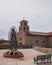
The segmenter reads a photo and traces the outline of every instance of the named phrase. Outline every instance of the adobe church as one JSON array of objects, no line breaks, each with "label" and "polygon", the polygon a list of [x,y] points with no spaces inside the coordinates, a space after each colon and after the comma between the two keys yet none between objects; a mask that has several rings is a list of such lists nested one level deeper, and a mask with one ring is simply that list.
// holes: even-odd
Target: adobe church
[{"label": "adobe church", "polygon": [[46,33],[42,32],[38,32],[30,31],[29,27],[30,29],[30,26],[28,26],[28,21],[24,20],[23,19],[20,23],[18,35],[17,33],[17,37],[18,45],[30,45],[34,46],[47,47],[52,47],[52,33],[50,32]]}]

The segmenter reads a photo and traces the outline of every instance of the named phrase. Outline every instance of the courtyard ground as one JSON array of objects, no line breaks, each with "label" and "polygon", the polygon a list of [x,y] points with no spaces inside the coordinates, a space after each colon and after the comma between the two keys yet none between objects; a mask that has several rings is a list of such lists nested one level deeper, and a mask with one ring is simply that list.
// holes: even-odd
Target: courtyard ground
[{"label": "courtyard ground", "polygon": [[52,63],[46,63],[38,64],[34,64],[34,59],[33,61],[34,56],[37,57],[35,56],[42,54],[40,55],[45,54],[45,53],[40,52],[33,49],[19,49],[19,51],[21,51],[24,55],[24,57],[22,58],[7,58],[3,57],[3,53],[8,50],[0,50],[0,65],[52,65]]}]

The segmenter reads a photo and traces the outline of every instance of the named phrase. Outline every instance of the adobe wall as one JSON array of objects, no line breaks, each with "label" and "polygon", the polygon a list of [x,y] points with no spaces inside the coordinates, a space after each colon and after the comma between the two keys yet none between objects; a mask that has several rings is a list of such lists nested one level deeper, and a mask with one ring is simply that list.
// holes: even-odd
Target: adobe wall
[{"label": "adobe wall", "polygon": [[[46,37],[42,36],[26,36],[26,44],[28,45],[32,45],[33,44],[35,46],[46,47],[47,39]],[[38,42],[37,43],[37,41],[38,41]]]},{"label": "adobe wall", "polygon": [[52,48],[52,36],[48,36],[47,39],[47,46],[50,48]]}]

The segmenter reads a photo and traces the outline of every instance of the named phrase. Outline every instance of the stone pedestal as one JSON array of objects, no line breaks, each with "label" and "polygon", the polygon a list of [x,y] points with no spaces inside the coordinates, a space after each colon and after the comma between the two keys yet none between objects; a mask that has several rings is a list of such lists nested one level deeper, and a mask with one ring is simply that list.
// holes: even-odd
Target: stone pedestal
[{"label": "stone pedestal", "polygon": [[8,50],[10,51],[6,51],[3,55],[4,57],[11,58],[17,58],[24,57],[23,53],[17,50]]}]

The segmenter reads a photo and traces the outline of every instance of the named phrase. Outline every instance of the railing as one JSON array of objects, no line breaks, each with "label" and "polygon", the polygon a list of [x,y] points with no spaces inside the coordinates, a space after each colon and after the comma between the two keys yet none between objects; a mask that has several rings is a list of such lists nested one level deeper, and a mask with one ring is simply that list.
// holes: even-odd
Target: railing
[{"label": "railing", "polygon": [[35,58],[34,56],[34,64],[37,63],[39,63],[40,60],[40,63],[45,62],[43,63],[47,62],[51,62],[51,58],[52,54],[49,54],[45,55],[39,55]]}]

